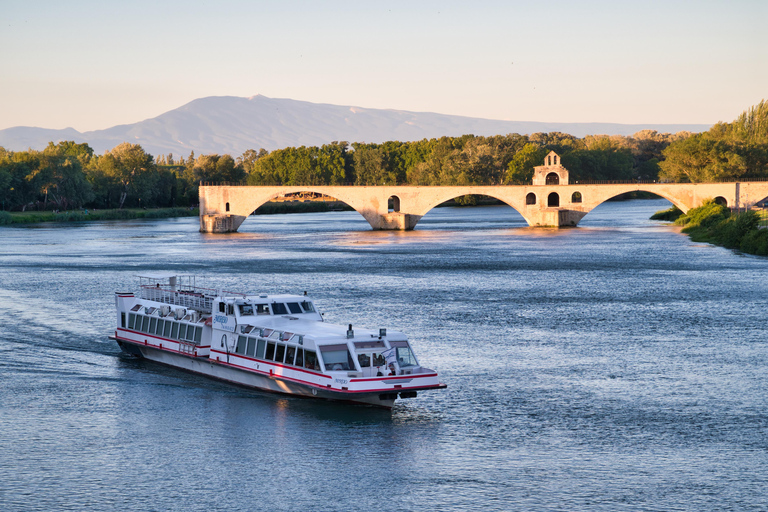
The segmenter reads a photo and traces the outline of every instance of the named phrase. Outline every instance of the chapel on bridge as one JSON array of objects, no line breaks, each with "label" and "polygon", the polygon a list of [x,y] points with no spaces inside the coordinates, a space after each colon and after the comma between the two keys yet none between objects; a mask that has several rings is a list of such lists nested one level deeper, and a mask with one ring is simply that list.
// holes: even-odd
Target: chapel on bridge
[{"label": "chapel on bridge", "polygon": [[569,172],[560,162],[560,158],[558,154],[552,151],[545,157],[544,165],[534,167],[533,185],[568,185],[568,178]]}]

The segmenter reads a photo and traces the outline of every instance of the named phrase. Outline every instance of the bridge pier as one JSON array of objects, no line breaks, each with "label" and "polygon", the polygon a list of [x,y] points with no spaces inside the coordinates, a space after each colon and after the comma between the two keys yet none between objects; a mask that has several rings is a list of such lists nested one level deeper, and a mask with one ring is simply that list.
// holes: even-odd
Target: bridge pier
[{"label": "bridge pier", "polygon": [[535,227],[576,227],[580,221],[588,212],[561,208],[545,208],[543,209],[526,209],[524,217],[530,226]]},{"label": "bridge pier", "polygon": [[385,230],[397,230],[406,231],[413,230],[416,225],[422,216],[398,212],[391,212],[380,216],[381,225],[378,228],[374,227],[374,229]]},{"label": "bridge pier", "polygon": [[200,232],[205,233],[227,233],[236,232],[237,230],[246,218],[247,217],[239,215],[217,214],[200,214]]}]

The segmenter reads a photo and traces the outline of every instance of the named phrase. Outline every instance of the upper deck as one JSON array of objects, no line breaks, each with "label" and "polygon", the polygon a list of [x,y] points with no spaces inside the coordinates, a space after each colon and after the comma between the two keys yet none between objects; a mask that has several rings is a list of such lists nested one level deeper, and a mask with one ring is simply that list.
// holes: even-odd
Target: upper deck
[{"label": "upper deck", "polygon": [[140,275],[140,298],[166,304],[179,306],[211,315],[214,301],[217,297],[226,296],[245,298],[247,294],[200,287],[195,285],[195,276],[156,273]]}]

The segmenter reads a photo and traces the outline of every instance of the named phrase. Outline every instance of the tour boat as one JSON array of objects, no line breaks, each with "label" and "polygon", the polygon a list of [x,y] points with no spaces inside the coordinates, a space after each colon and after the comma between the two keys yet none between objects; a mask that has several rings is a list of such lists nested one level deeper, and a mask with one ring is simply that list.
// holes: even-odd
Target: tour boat
[{"label": "tour boat", "polygon": [[365,404],[391,408],[397,398],[413,398],[420,391],[446,388],[436,371],[422,366],[417,359],[404,333],[383,329],[361,329],[324,322],[313,301],[305,295],[254,295],[197,287],[195,276],[170,274],[146,274],[139,277],[139,292],[116,292],[117,326],[113,338],[125,353],[249,388],[292,395]]}]

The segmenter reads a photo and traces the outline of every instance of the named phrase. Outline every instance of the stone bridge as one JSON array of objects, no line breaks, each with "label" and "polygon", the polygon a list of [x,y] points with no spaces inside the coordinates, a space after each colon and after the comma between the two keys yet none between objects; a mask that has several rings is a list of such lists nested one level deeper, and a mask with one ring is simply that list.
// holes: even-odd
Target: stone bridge
[{"label": "stone bridge", "polygon": [[411,230],[425,214],[435,207],[449,200],[466,195],[482,195],[498,199],[518,211],[530,226],[550,226],[554,227],[575,226],[590,211],[605,201],[624,193],[638,191],[650,192],[668,200],[684,212],[710,199],[732,208],[750,207],[768,196],[768,182],[710,183],[671,183],[569,184],[569,171],[561,164],[559,155],[552,151],[545,157],[544,165],[534,167],[532,185],[461,186],[200,186],[200,231],[217,233],[234,232],[255,209],[274,198],[301,192],[310,192],[332,197],[354,208],[377,230]]},{"label": "stone bridge", "polygon": [[199,190],[200,198],[200,231],[217,233],[234,232],[255,209],[272,199],[288,194],[310,192],[332,197],[347,204],[361,214],[375,230],[412,230],[421,218],[433,208],[446,201],[469,194],[487,196],[498,199],[518,211],[530,226],[575,226],[590,211],[607,200],[627,192],[641,191],[655,194],[668,200],[684,212],[701,205],[707,199],[713,199],[732,208],[749,207],[768,197],[768,182],[741,182],[737,183],[695,183],[557,184],[502,186],[202,186]]}]

